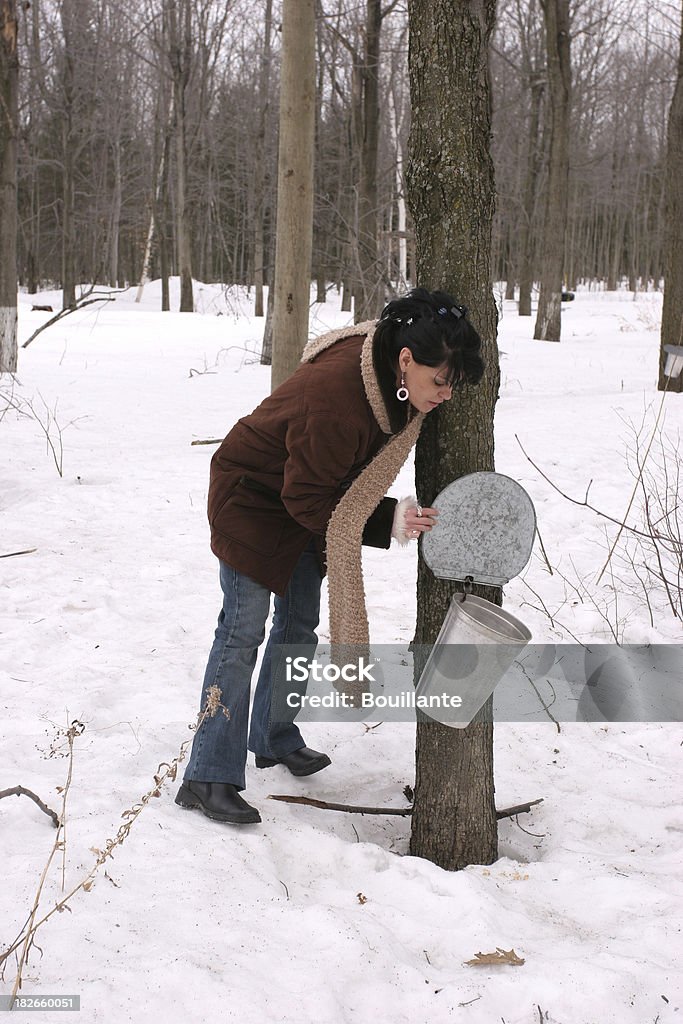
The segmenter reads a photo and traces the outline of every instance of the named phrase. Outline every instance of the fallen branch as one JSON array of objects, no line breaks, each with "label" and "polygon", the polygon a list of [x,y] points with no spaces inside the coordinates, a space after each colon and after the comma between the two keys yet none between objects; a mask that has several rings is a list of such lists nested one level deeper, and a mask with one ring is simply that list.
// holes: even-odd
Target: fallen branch
[{"label": "fallen branch", "polygon": [[[386,808],[340,804],[302,796],[286,795],[269,795],[268,799],[316,807],[322,809],[353,813],[381,815],[408,816],[412,815],[413,807],[403,808]],[[531,807],[542,802],[542,797],[522,804],[496,811],[496,816],[498,820],[530,811]]]},{"label": "fallen branch", "polygon": [[17,786],[12,788],[0,791],[0,799],[13,795],[25,795],[29,797],[52,819],[54,826],[58,828],[60,823],[59,815],[50,808],[32,791],[22,786]]},{"label": "fallen branch", "polygon": [[32,549],[28,549],[2,554],[0,554],[0,558],[4,558],[17,556],[35,552],[38,549],[34,548]]},{"label": "fallen branch", "polygon": [[507,808],[496,811],[496,816],[498,820],[509,817],[512,817],[520,813],[528,813],[532,807],[543,802],[543,798],[538,798],[534,800]]},{"label": "fallen branch", "polygon": [[84,296],[73,305],[67,307],[61,310],[38,328],[33,333],[23,344],[22,348],[28,347],[35,338],[42,332],[66,316],[91,304],[99,302],[104,302],[115,301],[114,295],[128,290],[127,288],[119,289],[114,293],[106,293],[94,298],[87,298],[92,295],[94,290],[94,285]]},{"label": "fallen branch", "polygon": [[269,795],[269,799],[291,803],[308,805],[322,809],[364,814],[408,816],[412,814],[412,807],[404,808],[385,808],[350,805],[329,802],[301,796],[285,795]]},{"label": "fallen branch", "polygon": [[200,445],[204,445],[219,444],[223,442],[223,437],[218,439],[209,439],[195,440],[191,442],[191,446]]}]

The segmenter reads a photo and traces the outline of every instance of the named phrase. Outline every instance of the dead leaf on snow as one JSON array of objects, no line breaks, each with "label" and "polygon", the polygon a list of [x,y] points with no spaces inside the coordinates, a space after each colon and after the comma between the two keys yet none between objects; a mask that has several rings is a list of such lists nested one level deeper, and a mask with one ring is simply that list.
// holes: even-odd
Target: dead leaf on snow
[{"label": "dead leaf on snow", "polygon": [[466,965],[473,966],[506,965],[519,966],[525,964],[525,959],[519,957],[513,949],[507,951],[498,947],[495,952],[485,953],[478,952],[474,959],[466,961]]}]

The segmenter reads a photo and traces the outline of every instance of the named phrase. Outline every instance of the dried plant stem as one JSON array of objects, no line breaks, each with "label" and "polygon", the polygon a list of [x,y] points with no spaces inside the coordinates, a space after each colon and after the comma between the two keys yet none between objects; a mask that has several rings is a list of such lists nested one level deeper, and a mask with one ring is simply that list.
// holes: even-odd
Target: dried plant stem
[{"label": "dried plant stem", "polygon": [[[97,859],[87,874],[40,919],[36,920],[41,895],[48,872],[56,852],[63,844],[63,822],[60,822],[58,834],[41,876],[35,900],[28,920],[15,940],[0,956],[0,977],[4,969],[3,965],[14,952],[22,947],[15,982],[10,1001],[10,1010],[20,985],[23,968],[37,930],[56,913],[68,909],[67,904],[80,891],[90,891],[101,866],[113,855],[113,851],[126,840],[134,823],[152,798],[159,797],[165,782],[176,779],[178,767],[185,757],[192,740],[188,739],[181,744],[178,755],[169,763],[160,763],[154,776],[154,786],[131,808],[123,812],[124,823],[120,826],[114,838],[107,839],[103,850],[96,850]],[[220,702],[221,690],[216,686],[210,688],[205,708],[198,717],[195,732],[200,729],[207,716],[213,717],[219,710],[229,718],[229,710]],[[83,730],[82,723],[72,723],[71,731],[69,757],[72,758],[72,739]],[[64,793],[65,798],[71,777],[70,767]]]},{"label": "dried plant stem", "polygon": [[64,817],[66,809],[66,801],[72,776],[73,764],[73,744],[76,736],[81,735],[84,728],[80,722],[72,722],[71,726],[66,731],[66,737],[69,745],[67,782],[64,788],[62,806],[62,816],[60,820],[56,837],[41,876],[28,920],[24,930],[24,936],[15,943],[13,949],[22,944],[16,975],[10,999],[10,1010],[21,984],[23,970],[37,927],[35,921],[44,885],[52,862],[58,850],[65,851],[64,827]]},{"label": "dried plant stem", "polygon": [[35,920],[41,893],[50,865],[58,847],[58,841],[54,845],[42,874],[33,908],[28,921],[17,938],[0,956],[0,966],[24,943],[14,988],[12,994],[13,999],[20,985],[22,969],[29,949],[36,931],[56,913],[64,910],[67,904],[79,890],[89,891],[101,866],[112,856],[114,849],[122,844],[134,823],[151,798],[159,796],[163,785],[168,779],[175,780],[178,765],[185,755],[191,740],[186,740],[181,747],[179,756],[169,764],[159,766],[158,772],[165,768],[161,774],[155,775],[155,785],[134,808],[123,813],[128,817],[113,839],[107,840],[104,850],[98,852],[97,858],[87,875],[83,878],[39,920]]},{"label": "dried plant stem", "polygon": [[596,585],[599,584],[606,569],[610,562],[625,526],[638,490],[640,486],[645,465],[647,460],[658,429],[664,406],[664,402],[671,377],[667,376],[653,430],[646,449],[645,454],[640,465],[639,470],[629,502],[625,512],[622,518],[620,526],[616,536],[610,548],[607,558],[596,580]]}]

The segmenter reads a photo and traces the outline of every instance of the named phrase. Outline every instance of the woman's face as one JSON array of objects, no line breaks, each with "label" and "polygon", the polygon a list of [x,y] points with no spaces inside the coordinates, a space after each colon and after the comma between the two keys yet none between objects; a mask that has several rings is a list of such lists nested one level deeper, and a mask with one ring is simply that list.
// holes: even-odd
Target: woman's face
[{"label": "woman's face", "polygon": [[415,362],[410,349],[404,347],[399,354],[399,368],[405,379],[405,385],[409,392],[409,402],[419,412],[428,413],[452,397],[453,390],[451,385],[448,381],[448,366],[446,362],[439,367],[431,367]]}]

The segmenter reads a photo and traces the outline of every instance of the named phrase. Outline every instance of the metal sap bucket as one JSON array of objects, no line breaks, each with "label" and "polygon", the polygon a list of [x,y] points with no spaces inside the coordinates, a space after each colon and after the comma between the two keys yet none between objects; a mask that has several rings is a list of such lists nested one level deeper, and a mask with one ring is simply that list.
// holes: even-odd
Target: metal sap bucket
[{"label": "metal sap bucket", "polygon": [[535,509],[526,491],[512,478],[491,472],[479,472],[461,477],[446,487],[433,502],[440,512],[437,528],[425,535],[422,546],[423,557],[436,577],[464,582],[466,593],[454,595],[439,633],[417,684],[416,706],[434,720],[456,728],[465,728],[485,702],[531,638],[531,633],[523,623],[498,605],[469,593],[474,582],[502,586],[523,569],[530,557],[536,526]]},{"label": "metal sap bucket", "polygon": [[453,597],[436,641],[420,677],[416,692],[416,705],[432,719],[455,728],[465,728],[480,709],[531,638],[531,633],[523,623],[502,608],[480,597],[468,595],[465,600],[458,594]]}]

